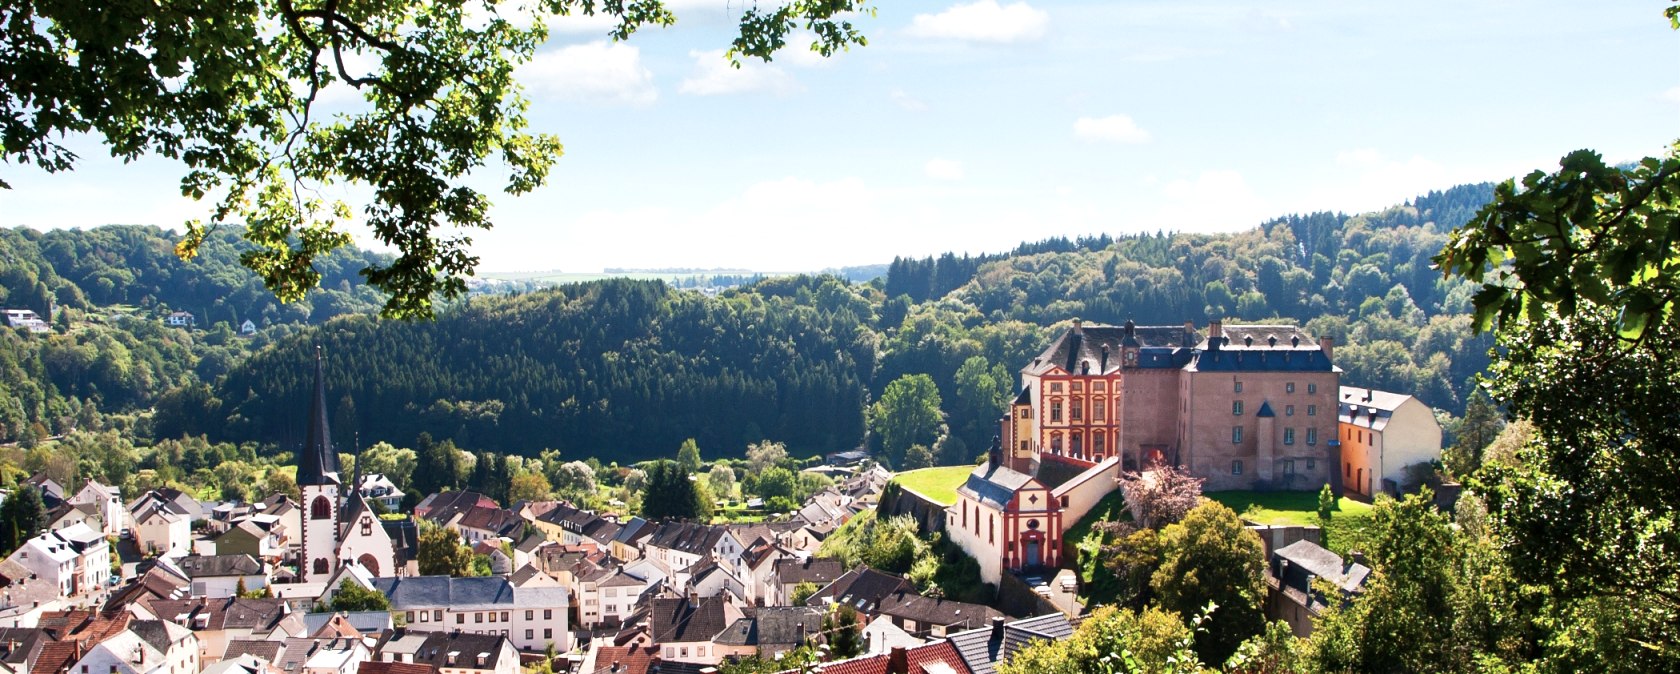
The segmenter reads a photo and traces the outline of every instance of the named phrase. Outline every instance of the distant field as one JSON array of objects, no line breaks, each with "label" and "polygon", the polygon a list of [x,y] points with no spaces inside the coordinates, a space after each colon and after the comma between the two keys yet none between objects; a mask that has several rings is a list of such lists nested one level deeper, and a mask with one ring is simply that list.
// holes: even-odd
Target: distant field
[{"label": "distant field", "polygon": [[899,473],[894,476],[893,481],[934,501],[944,505],[954,504],[957,498],[956,489],[966,481],[967,477],[976,468],[970,465],[920,469]]}]

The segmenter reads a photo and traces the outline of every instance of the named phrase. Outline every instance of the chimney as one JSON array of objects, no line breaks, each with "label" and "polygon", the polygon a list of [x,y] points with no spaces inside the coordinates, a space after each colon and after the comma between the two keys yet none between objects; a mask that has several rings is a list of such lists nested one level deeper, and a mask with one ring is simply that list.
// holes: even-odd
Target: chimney
[{"label": "chimney", "polygon": [[806,625],[802,622],[796,623],[796,645],[805,645],[807,638]]},{"label": "chimney", "polygon": [[993,616],[991,623],[991,640],[998,643],[1003,642],[1005,629],[1005,618],[1001,616]]},{"label": "chimney", "polygon": [[620,661],[615,659],[612,663],[611,667],[609,671],[615,673],[620,671]]},{"label": "chimney", "polygon": [[1105,345],[1101,348],[1100,357],[1100,366],[1099,373],[1107,373],[1107,364],[1109,357],[1109,348]]},{"label": "chimney", "polygon": [[699,601],[697,592],[691,588],[688,593],[688,603],[690,608],[694,608],[698,606]]},{"label": "chimney", "polygon": [[887,670],[888,674],[908,674],[908,668],[907,651],[905,647],[901,646],[893,646],[890,651]]},{"label": "chimney", "polygon": [[1327,359],[1333,360],[1333,349],[1334,341],[1333,337],[1327,336],[1321,336],[1319,340],[1321,350],[1325,355]]},{"label": "chimney", "polygon": [[1221,320],[1214,320],[1210,322],[1208,334],[1209,339],[1211,340],[1218,337],[1223,337],[1222,322]]},{"label": "chimney", "polygon": [[1072,321],[1071,333],[1075,335],[1082,335],[1082,320],[1079,318],[1074,318]]}]

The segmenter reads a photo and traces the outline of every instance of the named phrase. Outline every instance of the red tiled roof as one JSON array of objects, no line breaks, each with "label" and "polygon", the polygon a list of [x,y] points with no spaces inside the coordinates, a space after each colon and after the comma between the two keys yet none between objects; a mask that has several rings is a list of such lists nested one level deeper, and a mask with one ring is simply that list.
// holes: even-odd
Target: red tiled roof
[{"label": "red tiled roof", "polygon": [[358,674],[436,674],[437,670],[434,666],[428,664],[379,661],[366,661],[359,665]]},{"label": "red tiled roof", "polygon": [[943,641],[904,650],[904,661],[896,665],[893,661],[897,652],[828,663],[821,665],[820,670],[823,674],[924,674],[930,664],[942,663],[958,674],[971,674],[956,648],[950,642]]},{"label": "red tiled roof", "polygon": [[72,664],[82,657],[82,644],[72,641],[68,642],[56,642],[44,644],[36,661],[30,670],[36,674],[61,674]]},{"label": "red tiled roof", "polygon": [[658,655],[659,647],[630,647],[602,646],[597,648],[598,652],[596,657],[594,670],[590,671],[581,671],[577,674],[647,674],[651,667],[661,661]]}]

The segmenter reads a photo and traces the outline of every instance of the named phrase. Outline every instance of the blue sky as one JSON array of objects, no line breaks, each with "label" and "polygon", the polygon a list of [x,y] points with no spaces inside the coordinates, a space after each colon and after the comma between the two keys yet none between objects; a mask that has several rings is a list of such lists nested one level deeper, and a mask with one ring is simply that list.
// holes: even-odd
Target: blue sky
[{"label": "blue sky", "polygon": [[[678,25],[610,44],[598,23],[568,20],[524,72],[535,129],[560,135],[567,147],[546,188],[517,199],[497,195],[494,231],[473,233],[484,271],[690,266],[792,271],[889,261],[895,255],[998,251],[1051,236],[1155,230],[1232,231],[1289,212],[1378,210],[1426,190],[1553,167],[1565,152],[1588,146],[1617,162],[1660,153],[1680,134],[1680,34],[1669,29],[1659,0],[1584,2],[1203,2],[1194,0],[1099,2],[881,2],[876,17],[859,19],[871,44],[825,61],[793,49],[770,64],[730,70],[722,59],[740,0],[677,0]],[[47,176],[10,164],[3,171],[18,189],[0,193],[0,225],[81,226],[126,221],[173,226],[204,209],[175,195],[179,168],[162,160],[114,163],[89,143],[77,173]]]}]

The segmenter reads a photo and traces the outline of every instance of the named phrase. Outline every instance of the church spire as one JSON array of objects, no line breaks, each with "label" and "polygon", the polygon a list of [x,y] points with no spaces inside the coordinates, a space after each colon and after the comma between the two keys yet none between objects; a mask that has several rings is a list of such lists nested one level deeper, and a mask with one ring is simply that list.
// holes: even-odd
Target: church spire
[{"label": "church spire", "polygon": [[328,421],[321,348],[317,345],[316,352],[314,392],[308,422],[308,432],[305,443],[299,453],[298,462],[297,485],[339,484],[339,465],[337,455],[332,446]]}]

